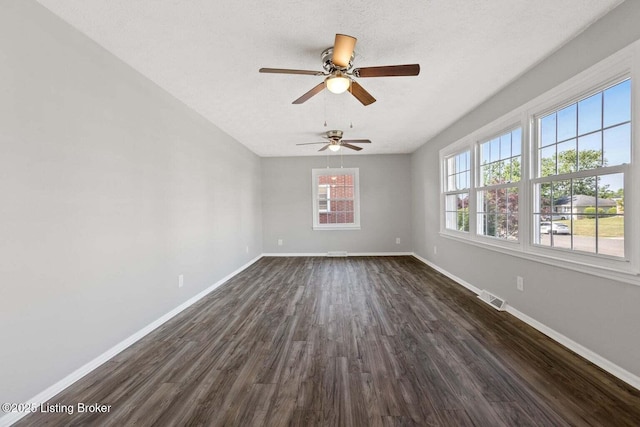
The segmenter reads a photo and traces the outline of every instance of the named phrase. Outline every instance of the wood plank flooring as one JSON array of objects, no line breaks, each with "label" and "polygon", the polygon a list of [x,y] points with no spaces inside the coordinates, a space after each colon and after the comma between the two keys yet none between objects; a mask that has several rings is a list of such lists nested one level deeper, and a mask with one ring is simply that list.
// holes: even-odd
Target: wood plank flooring
[{"label": "wood plank flooring", "polygon": [[405,425],[438,426],[640,426],[640,392],[613,377],[508,314],[493,310],[465,289],[411,257],[360,257],[338,258],[310,257],[302,258],[264,258],[197,303],[48,402],[75,406],[79,402],[111,405],[109,413],[36,413],[22,419],[17,425],[41,426],[46,425],[154,426],[177,425],[228,426],[381,426]]}]

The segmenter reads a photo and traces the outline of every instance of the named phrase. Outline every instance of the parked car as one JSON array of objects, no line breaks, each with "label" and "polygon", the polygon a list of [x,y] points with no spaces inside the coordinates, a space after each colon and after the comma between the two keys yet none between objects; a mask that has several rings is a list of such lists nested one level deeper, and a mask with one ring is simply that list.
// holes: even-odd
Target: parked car
[{"label": "parked car", "polygon": [[550,219],[554,221],[562,220],[566,220],[569,219],[568,215],[564,214],[554,214],[553,216],[552,214]]},{"label": "parked car", "polygon": [[550,220],[556,221],[563,220],[567,220],[569,219],[569,215],[567,214],[551,214],[553,215],[548,215],[543,218],[544,219],[548,221],[552,221]]},{"label": "parked car", "polygon": [[566,235],[571,234],[571,229],[567,225],[560,223],[544,221],[540,223],[540,234],[561,234]]}]

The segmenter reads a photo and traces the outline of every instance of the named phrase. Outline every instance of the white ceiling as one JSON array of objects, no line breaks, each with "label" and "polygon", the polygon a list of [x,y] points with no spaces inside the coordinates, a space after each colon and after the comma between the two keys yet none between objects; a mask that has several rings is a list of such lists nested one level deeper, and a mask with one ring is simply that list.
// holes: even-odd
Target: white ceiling
[{"label": "white ceiling", "polygon": [[[37,0],[43,5],[206,118],[260,156],[316,155],[319,146],[295,146],[296,143],[321,141],[320,134],[329,129],[343,129],[346,139],[368,138],[374,141],[360,153],[410,153],[575,36],[622,1],[618,0],[476,0],[335,1],[275,0],[269,1],[217,0]],[[337,95],[325,91],[301,105],[291,105],[292,101],[322,81],[322,76],[260,74],[257,69],[264,67],[322,70],[320,56],[324,49],[333,45],[336,32],[357,37],[355,67],[419,63],[422,70],[418,77],[359,78],[359,83],[378,100],[366,108],[348,93]]]}]

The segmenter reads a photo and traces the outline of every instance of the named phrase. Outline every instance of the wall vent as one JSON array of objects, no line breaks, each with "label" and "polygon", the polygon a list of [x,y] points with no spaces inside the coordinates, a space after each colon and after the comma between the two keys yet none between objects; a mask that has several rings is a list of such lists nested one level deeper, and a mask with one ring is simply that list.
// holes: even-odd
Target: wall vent
[{"label": "wall vent", "polygon": [[327,253],[327,257],[347,257],[348,255],[346,251],[330,251]]},{"label": "wall vent", "polygon": [[482,290],[478,297],[480,299],[493,307],[498,310],[504,311],[506,305],[506,301],[499,297],[492,294],[486,290]]}]

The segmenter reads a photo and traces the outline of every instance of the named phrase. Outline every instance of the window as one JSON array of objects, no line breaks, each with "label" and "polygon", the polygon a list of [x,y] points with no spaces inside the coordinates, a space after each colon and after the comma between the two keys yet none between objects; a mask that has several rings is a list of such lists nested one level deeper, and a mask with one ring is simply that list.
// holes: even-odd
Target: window
[{"label": "window", "polygon": [[359,168],[345,168],[327,169],[312,169],[313,191],[313,230],[349,230],[360,229],[359,196]]},{"label": "window", "polygon": [[469,150],[448,157],[445,162],[446,179],[445,186],[445,226],[447,229],[469,232],[469,199],[470,177],[470,152]]},{"label": "window", "polygon": [[518,240],[518,218],[519,184],[521,176],[521,156],[522,134],[521,128],[517,128],[479,144],[479,167],[480,173],[477,197],[478,215],[477,233],[481,235],[510,240]]},{"label": "window", "polygon": [[[533,216],[535,232],[533,241],[536,245],[621,258],[625,258],[624,199],[624,186],[626,167],[631,161],[631,80],[625,80],[561,108],[536,118],[535,146],[537,154],[537,167],[533,190],[535,197]],[[541,230],[543,221],[551,225]],[[558,225],[563,232],[559,233]]]},{"label": "window", "polygon": [[543,94],[444,148],[440,151],[441,177],[441,235],[492,250],[640,285],[640,223],[627,220],[640,210],[640,186],[636,185],[640,172],[637,155],[640,147],[640,132],[633,120],[634,100],[640,99],[640,95],[632,77],[639,72],[640,62],[633,59],[640,50],[640,41],[604,60],[550,91]]}]

